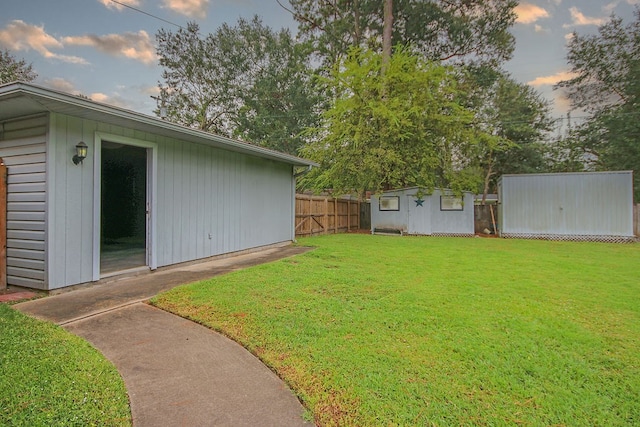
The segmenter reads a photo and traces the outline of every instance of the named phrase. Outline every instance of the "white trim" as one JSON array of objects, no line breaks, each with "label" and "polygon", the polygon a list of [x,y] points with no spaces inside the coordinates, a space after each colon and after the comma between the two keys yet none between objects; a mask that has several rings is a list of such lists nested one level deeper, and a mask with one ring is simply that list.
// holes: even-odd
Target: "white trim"
[{"label": "white trim", "polygon": [[149,231],[147,239],[147,257],[148,267],[152,270],[157,269],[157,208],[157,180],[158,158],[158,147],[156,143],[103,132],[95,132],[94,141],[94,201],[93,246],[94,250],[93,261],[93,281],[97,281],[101,278],[100,273],[100,257],[101,191],[101,149],[102,141],[106,141],[148,149],[147,160],[147,172],[149,180],[147,184],[147,196],[150,207],[149,220],[148,218]]},{"label": "white trim", "polygon": [[55,149],[57,141],[57,132],[55,132],[58,115],[54,113],[48,114],[47,133],[45,137],[45,148],[46,152],[45,169],[45,215],[44,236],[45,252],[44,267],[45,279],[44,281],[45,289],[50,289],[52,278],[55,278],[55,271],[56,265],[52,258],[55,251],[51,244],[57,237],[52,235],[54,228],[50,225],[54,224],[55,204],[56,198],[53,196],[56,182],[55,179]]}]

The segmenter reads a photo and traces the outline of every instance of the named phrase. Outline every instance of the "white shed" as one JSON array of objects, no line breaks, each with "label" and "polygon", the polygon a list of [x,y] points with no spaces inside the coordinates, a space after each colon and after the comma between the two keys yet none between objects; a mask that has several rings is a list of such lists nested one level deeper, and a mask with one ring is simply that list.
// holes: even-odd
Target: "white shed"
[{"label": "white shed", "polygon": [[629,171],[609,172],[561,173],[550,174],[503,175],[498,182],[499,203],[498,212],[498,222],[499,234],[504,237],[551,239],[558,240],[623,241],[633,240],[633,173]]},{"label": "white shed", "polygon": [[[11,285],[50,290],[96,281],[108,276],[134,270],[153,270],[159,267],[286,242],[294,241],[295,168],[313,166],[309,161],[242,142],[187,128],[152,117],[29,84],[14,83],[0,87],[0,154],[8,168],[7,239],[7,283]],[[80,142],[86,144],[87,156],[82,162],[75,155]]]},{"label": "white shed", "polygon": [[455,236],[474,236],[474,197],[472,193],[466,192],[461,196],[456,196],[450,190],[437,189],[430,195],[420,195],[418,187],[388,191],[379,196],[371,196],[371,227],[372,233],[394,233],[416,235]]}]

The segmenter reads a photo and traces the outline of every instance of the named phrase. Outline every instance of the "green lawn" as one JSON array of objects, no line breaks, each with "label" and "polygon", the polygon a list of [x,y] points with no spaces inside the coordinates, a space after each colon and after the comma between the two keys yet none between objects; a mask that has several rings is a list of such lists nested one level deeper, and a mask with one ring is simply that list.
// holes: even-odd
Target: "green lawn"
[{"label": "green lawn", "polygon": [[223,332],[254,352],[292,386],[319,425],[526,425],[612,426],[640,424],[640,245],[625,245],[470,238],[423,238],[358,235],[337,235],[300,240],[300,244],[315,246],[315,250],[299,256],[175,289],[154,299],[154,304]]},{"label": "green lawn", "polygon": [[24,315],[5,304],[0,304],[0,426],[131,426],[131,418],[128,399],[124,384],[116,369],[96,350],[83,340],[50,323],[39,321]]}]

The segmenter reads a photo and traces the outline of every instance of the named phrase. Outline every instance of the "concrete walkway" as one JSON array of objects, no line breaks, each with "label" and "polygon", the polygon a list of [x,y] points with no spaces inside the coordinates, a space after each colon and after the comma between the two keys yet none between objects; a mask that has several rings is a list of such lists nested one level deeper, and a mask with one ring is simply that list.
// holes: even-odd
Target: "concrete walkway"
[{"label": "concrete walkway", "polygon": [[15,305],[17,309],[32,316],[57,323],[69,331],[86,339],[112,361],[123,377],[129,394],[134,426],[310,426],[303,419],[304,408],[282,380],[240,345],[200,325],[147,305],[144,301],[160,292],[175,286],[304,252],[307,248],[285,246],[233,257],[173,268],[119,280]]}]

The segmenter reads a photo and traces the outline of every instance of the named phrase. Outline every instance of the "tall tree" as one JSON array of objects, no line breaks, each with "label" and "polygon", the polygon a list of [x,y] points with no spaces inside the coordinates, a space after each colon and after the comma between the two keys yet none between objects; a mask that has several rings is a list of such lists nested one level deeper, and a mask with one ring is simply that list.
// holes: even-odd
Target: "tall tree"
[{"label": "tall tree", "polygon": [[313,125],[317,115],[315,106],[318,98],[313,89],[307,54],[303,47],[297,44],[288,30],[273,31],[256,16],[251,20],[240,19],[234,27],[224,23],[215,33],[202,36],[196,23],[190,23],[187,28],[175,32],[160,30],[157,35],[158,53],[163,71],[160,87],[159,108],[164,104],[168,120],[206,131],[244,138],[268,147],[283,150],[295,154],[302,143],[300,134],[304,128]]},{"label": "tall tree", "polygon": [[24,59],[18,60],[7,50],[0,50],[0,84],[10,83],[16,81],[30,82],[36,79],[37,75],[33,70],[31,64],[27,64]]},{"label": "tall tree", "polygon": [[[436,61],[478,62],[495,65],[510,58],[514,48],[514,38],[508,30],[515,21],[514,7],[519,3],[514,0],[394,0],[393,5],[393,28],[392,45],[411,45],[427,59]],[[312,42],[316,52],[328,65],[335,62],[352,46],[381,49],[384,29],[384,7],[389,5],[386,1],[374,0],[291,0],[291,12],[299,24],[299,32],[304,39]]]},{"label": "tall tree", "polygon": [[[640,83],[640,8],[636,8],[634,22],[625,24],[621,18],[613,16],[609,22],[599,27],[597,35],[581,35],[574,33],[568,47],[569,52],[567,58],[575,77],[559,83],[557,88],[563,88],[573,107],[584,111],[588,114],[588,119],[574,129],[568,141],[571,142],[570,149],[579,151],[579,157],[587,168],[599,170],[633,170],[635,179],[635,199],[640,200],[640,116]],[[569,152],[567,159],[575,159],[576,155]]]},{"label": "tall tree", "polygon": [[331,76],[324,79],[336,97],[331,106],[323,115],[323,124],[312,131],[314,140],[303,148],[303,154],[320,163],[321,167],[312,171],[304,182],[317,190],[332,189],[338,193],[361,193],[366,190],[376,191],[407,186],[418,186],[428,192],[437,187],[448,187],[460,191],[471,186],[461,160],[466,156],[470,142],[476,140],[470,125],[474,114],[460,105],[455,71],[450,67],[427,61],[399,47],[389,61],[385,73],[381,72],[383,59],[380,53],[353,48],[346,59],[333,67]]},{"label": "tall tree", "polygon": [[545,142],[553,124],[548,103],[543,97],[530,86],[517,82],[506,73],[493,71],[489,73],[476,74],[472,80],[489,79],[493,82],[488,85],[484,82],[478,83],[473,97],[474,109],[477,113],[478,127],[494,138],[485,137],[479,145],[479,157],[484,176],[483,201],[488,191],[496,189],[497,178],[504,174],[547,172],[547,146]]}]

